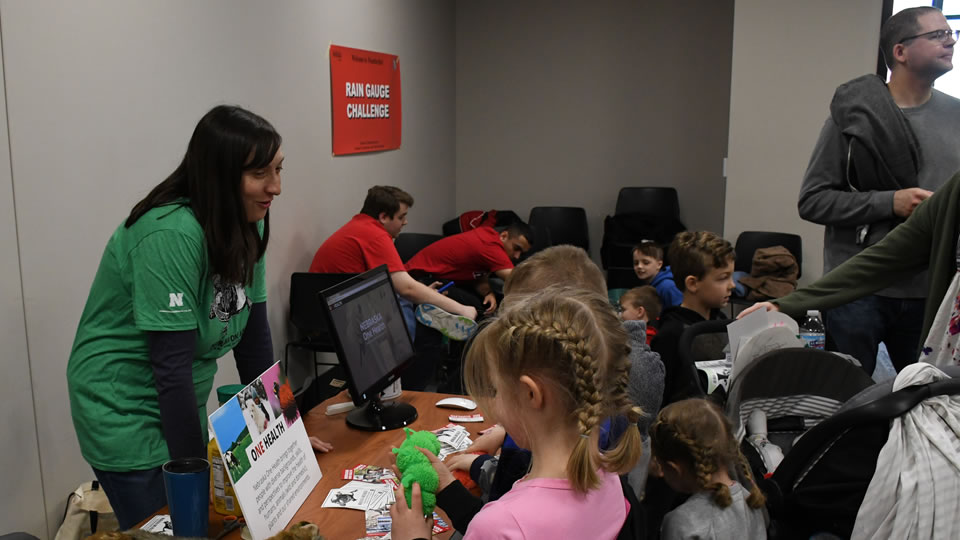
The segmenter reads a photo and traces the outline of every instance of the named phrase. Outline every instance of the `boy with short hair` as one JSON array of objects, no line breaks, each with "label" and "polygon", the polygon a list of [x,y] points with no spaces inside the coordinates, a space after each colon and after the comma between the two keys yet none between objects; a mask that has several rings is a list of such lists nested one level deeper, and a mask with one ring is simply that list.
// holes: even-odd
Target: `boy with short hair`
[{"label": "boy with short hair", "polygon": [[660,354],[666,370],[664,405],[683,399],[702,395],[692,366],[680,366],[677,354],[679,339],[684,329],[698,322],[723,318],[718,311],[728,304],[734,285],[732,277],[735,258],[734,248],[728,241],[713,233],[705,231],[692,232],[686,231],[677,235],[669,248],[676,286],[683,292],[683,299],[680,305],[664,310],[661,316],[658,333],[651,344],[651,348]]},{"label": "boy with short hair", "polygon": [[406,264],[406,269],[416,279],[426,282],[437,280],[454,281],[456,285],[452,288],[449,296],[466,305],[472,305],[485,315],[493,314],[497,306],[496,294],[490,286],[489,279],[491,275],[506,280],[514,268],[514,262],[530,249],[534,239],[533,231],[526,223],[520,221],[498,228],[483,226],[464,232],[445,237],[421,249]]},{"label": "boy with short hair", "polygon": [[683,299],[683,295],[674,280],[671,266],[663,267],[663,260],[664,252],[662,247],[653,240],[643,240],[633,248],[633,269],[643,285],[652,285],[659,296],[663,308],[669,308],[680,304]]},{"label": "boy with short hair", "polygon": [[[476,326],[477,310],[471,306],[466,306],[413,279],[408,273],[393,242],[406,224],[408,211],[413,205],[413,197],[401,189],[393,186],[372,186],[368,191],[360,212],[323,242],[313,258],[309,271],[319,273],[362,273],[385,263],[395,290],[401,301],[401,306],[407,328],[411,336],[415,336],[414,306],[428,304],[441,308],[432,310],[435,315],[430,326],[437,328],[452,339],[465,340]],[[410,389],[423,389],[411,386]]]},{"label": "boy with short hair", "polygon": [[621,319],[625,321],[642,321],[646,323],[646,341],[648,346],[657,333],[655,326],[661,314],[661,301],[654,287],[648,285],[646,286],[633,288],[624,293],[619,299]]}]

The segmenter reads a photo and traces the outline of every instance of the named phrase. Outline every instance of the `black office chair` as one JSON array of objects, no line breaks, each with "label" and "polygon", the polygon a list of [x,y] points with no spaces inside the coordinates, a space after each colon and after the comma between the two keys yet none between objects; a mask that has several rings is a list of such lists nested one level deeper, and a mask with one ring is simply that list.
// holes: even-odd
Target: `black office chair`
[{"label": "black office chair", "polygon": [[531,249],[521,255],[517,262],[518,264],[529,258],[536,253],[544,249],[553,245],[551,238],[550,230],[544,224],[529,224],[534,234],[534,239],[527,239],[531,241]]},{"label": "black office chair", "polygon": [[443,237],[443,235],[423,233],[400,233],[395,240],[395,246],[402,261],[406,263],[419,251]]},{"label": "black office chair", "polygon": [[[802,272],[802,240],[800,236],[795,234],[763,231],[745,231],[738,236],[735,246],[736,261],[735,266],[735,271],[751,272],[752,262],[754,254],[757,249],[770,247],[779,245],[784,247],[795,257],[798,267],[798,280]],[[733,293],[729,305],[730,316],[735,317],[742,311],[755,303]]]},{"label": "black office chair", "polygon": [[287,342],[284,357],[284,371],[287,373],[289,352],[294,347],[312,352],[315,380],[319,379],[318,365],[339,365],[334,363],[317,363],[317,352],[333,353],[337,351],[329,333],[329,329],[319,292],[356,275],[356,274],[337,274],[298,272],[291,275],[290,298],[290,321],[296,330],[297,338]]},{"label": "black office chair", "polygon": [[[536,243],[542,248],[553,245],[568,244],[578,246],[589,252],[589,238],[587,226],[587,219],[585,209],[581,207],[561,207],[535,207],[531,209],[528,223],[532,226],[537,237]],[[549,244],[545,244],[541,239],[539,227],[545,228],[549,233]]]},{"label": "black office chair", "polygon": [[460,216],[454,218],[443,223],[442,228],[442,232],[444,237],[453,235],[461,232]]},{"label": "black office chair", "polygon": [[796,259],[798,266],[798,279],[802,271],[802,238],[797,234],[763,231],[744,231],[738,236],[735,246],[736,259],[735,266],[736,271],[750,272],[754,254],[757,249],[770,247],[779,245],[785,247]]},{"label": "black office chair", "polygon": [[[620,189],[614,214],[606,216],[603,223],[603,234],[600,252],[602,266],[607,272],[609,289],[634,287],[640,284],[634,273],[632,266],[632,248],[642,240],[653,240],[662,245],[665,250],[677,233],[687,229],[679,219],[679,204],[676,189],[667,187],[625,187]],[[664,265],[670,264],[665,253]]]},{"label": "black office chair", "polygon": [[636,213],[654,216],[662,216],[679,218],[679,201],[676,189],[671,187],[624,187],[619,190],[615,211],[615,215],[623,214]]},{"label": "black office chair", "polygon": [[677,350],[677,361],[683,369],[691,369],[698,384],[700,392],[704,395],[709,395],[713,400],[722,405],[726,398],[726,391],[721,388],[714,389],[713,393],[708,391],[706,375],[697,370],[696,362],[722,359],[726,356],[724,350],[730,342],[726,327],[734,320],[726,319],[720,320],[710,320],[698,322],[684,329],[679,340]]}]

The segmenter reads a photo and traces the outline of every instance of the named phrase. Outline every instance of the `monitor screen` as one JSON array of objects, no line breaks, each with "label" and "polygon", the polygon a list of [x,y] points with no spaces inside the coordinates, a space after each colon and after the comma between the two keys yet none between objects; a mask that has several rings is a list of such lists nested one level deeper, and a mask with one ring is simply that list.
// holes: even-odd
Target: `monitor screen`
[{"label": "monitor screen", "polygon": [[354,403],[358,405],[378,396],[379,392],[398,378],[401,370],[415,353],[386,266],[383,265],[347,280],[321,292],[324,304],[328,310],[332,333],[337,345],[338,357],[348,376],[350,389]]}]

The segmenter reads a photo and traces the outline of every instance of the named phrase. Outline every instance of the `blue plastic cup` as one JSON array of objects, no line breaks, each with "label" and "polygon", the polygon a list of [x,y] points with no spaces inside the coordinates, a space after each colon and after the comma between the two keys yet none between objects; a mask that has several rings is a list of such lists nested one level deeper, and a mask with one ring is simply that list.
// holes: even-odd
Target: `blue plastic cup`
[{"label": "blue plastic cup", "polygon": [[162,467],[167,498],[173,529],[174,536],[197,537],[207,537],[209,522],[209,492],[210,466],[207,460],[200,458],[182,458],[169,461]]}]

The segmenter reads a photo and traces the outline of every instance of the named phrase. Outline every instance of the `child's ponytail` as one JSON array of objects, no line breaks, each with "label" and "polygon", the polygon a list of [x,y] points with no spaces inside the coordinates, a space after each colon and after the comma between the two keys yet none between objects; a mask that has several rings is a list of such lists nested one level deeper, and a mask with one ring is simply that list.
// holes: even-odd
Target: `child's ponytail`
[{"label": "child's ponytail", "polygon": [[738,459],[738,466],[742,475],[748,479],[749,483],[749,494],[746,500],[749,507],[755,509],[763,507],[766,502],[765,496],[759,488],[752,474],[749,463],[738,447],[736,451]]},{"label": "child's ponytail", "polygon": [[[642,440],[638,425],[643,412],[640,408],[633,404],[627,392],[631,362],[629,355],[631,349],[627,346],[612,346],[609,355],[618,361],[612,363],[611,378],[612,383],[608,391],[612,405],[607,414],[611,416],[623,415],[627,417],[628,425],[626,432],[622,434],[616,446],[612,449],[602,454],[601,462],[605,470],[619,474],[624,474],[630,471],[642,455]],[[623,332],[622,325],[617,325],[614,329],[616,333]],[[620,339],[613,339],[613,343],[620,343]]]},{"label": "child's ponytail", "polygon": [[584,492],[599,486],[599,479],[597,472],[599,458],[597,426],[603,417],[600,368],[597,364],[595,352],[591,351],[586,339],[569,327],[565,333],[557,327],[558,343],[564,355],[569,356],[574,372],[574,400],[577,405],[574,415],[576,419],[579,437],[574,449],[568,460],[568,478],[575,491]]}]

